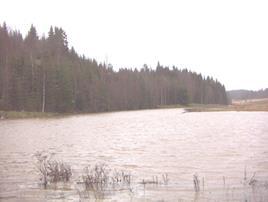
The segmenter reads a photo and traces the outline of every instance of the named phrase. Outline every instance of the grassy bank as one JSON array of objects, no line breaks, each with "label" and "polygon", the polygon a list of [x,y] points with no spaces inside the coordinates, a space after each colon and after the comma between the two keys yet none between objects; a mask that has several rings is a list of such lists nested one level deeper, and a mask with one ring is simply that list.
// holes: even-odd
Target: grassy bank
[{"label": "grassy bank", "polygon": [[228,107],[230,106],[224,105],[218,105],[206,104],[208,105],[202,104],[192,104],[190,105],[185,107],[186,111],[189,112],[205,112],[222,111],[233,111]]},{"label": "grassy bank", "polygon": [[232,106],[236,111],[268,111],[268,99],[253,99],[251,100],[243,100],[233,101]]},{"label": "grassy bank", "polygon": [[207,104],[190,104],[188,105],[166,105],[158,106],[159,109],[165,109],[180,108],[184,109],[188,112],[202,112],[219,111],[234,111],[229,107],[231,106],[225,105]]},{"label": "grassy bank", "polygon": [[0,119],[18,119],[35,118],[46,118],[59,117],[65,115],[63,114],[56,113],[52,113],[44,112],[46,113],[39,112],[35,112],[17,111],[0,111]]},{"label": "grassy bank", "polygon": [[165,109],[180,108],[186,108],[190,106],[191,105],[183,105],[179,104],[175,104],[173,105],[159,105],[158,104],[157,109]]},{"label": "grassy bank", "polygon": [[254,100],[239,100],[233,101],[231,105],[215,105],[207,104],[209,105],[196,104],[192,104],[187,107],[186,105],[185,109],[189,112],[204,112],[223,111],[268,111],[268,99],[256,99]]}]

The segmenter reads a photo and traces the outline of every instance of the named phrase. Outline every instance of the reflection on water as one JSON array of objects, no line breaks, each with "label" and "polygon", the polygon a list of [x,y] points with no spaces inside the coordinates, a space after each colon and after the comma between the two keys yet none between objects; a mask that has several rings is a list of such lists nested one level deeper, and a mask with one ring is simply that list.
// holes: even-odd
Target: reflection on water
[{"label": "reflection on water", "polygon": [[[108,200],[148,200],[187,201],[191,200],[202,201],[212,200],[243,201],[247,200],[268,201],[268,112],[238,112],[184,113],[178,109],[166,109],[164,110],[151,110],[84,115],[63,118],[59,119],[11,120],[0,121],[0,200],[11,201],[62,201],[66,199],[77,201],[81,200],[79,184],[75,183],[66,184],[64,188],[58,189],[53,188],[44,190],[39,187],[39,176],[34,163],[34,154],[38,151],[46,151],[52,154],[57,158],[71,165],[73,173],[72,180],[77,183],[84,167],[98,163],[105,163],[114,169],[127,170],[132,173],[135,184],[131,193],[122,191],[109,195]],[[163,173],[168,173],[169,181],[168,186],[148,184],[144,190],[144,185],[139,182],[143,179],[150,179],[154,176],[161,178]],[[254,179],[258,182],[255,187],[243,185],[245,166],[248,180],[256,172]],[[201,188],[199,193],[194,192],[193,176],[198,173]]]}]

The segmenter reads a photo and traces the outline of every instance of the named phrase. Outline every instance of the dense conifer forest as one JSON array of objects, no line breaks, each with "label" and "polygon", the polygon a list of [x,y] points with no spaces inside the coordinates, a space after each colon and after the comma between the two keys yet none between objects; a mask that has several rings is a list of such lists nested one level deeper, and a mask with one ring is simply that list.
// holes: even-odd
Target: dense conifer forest
[{"label": "dense conifer forest", "polygon": [[55,27],[51,27],[46,38],[38,36],[36,28],[32,25],[28,33],[24,38],[19,31],[10,29],[5,23],[0,26],[0,110],[4,110],[56,112],[99,112],[117,110],[124,110],[154,108],[160,105],[186,104],[190,103],[213,104],[227,104],[228,101],[224,85],[210,77],[204,77],[200,74],[184,69],[179,69],[175,66],[171,67],[165,67],[158,63],[156,67],[152,69],[146,65],[138,69],[122,68],[116,71],[109,64],[99,63],[96,60],[87,58],[78,54],[73,48],[68,47],[67,35],[62,28]]}]

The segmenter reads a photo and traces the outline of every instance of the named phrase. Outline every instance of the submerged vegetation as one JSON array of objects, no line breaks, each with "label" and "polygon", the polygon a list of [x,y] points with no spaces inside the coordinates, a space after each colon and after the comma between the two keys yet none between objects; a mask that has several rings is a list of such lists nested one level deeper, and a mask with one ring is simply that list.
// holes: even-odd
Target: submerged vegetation
[{"label": "submerged vegetation", "polygon": [[97,112],[155,108],[160,105],[169,105],[180,104],[185,105],[189,103],[214,104],[227,104],[228,102],[224,85],[210,77],[206,77],[186,69],[179,69],[174,66],[170,68],[162,65],[159,62],[154,70],[146,65],[138,69],[121,68],[116,72],[110,64],[100,63],[93,59],[89,59],[84,56],[79,56],[75,49],[68,47],[67,35],[62,28],[55,27],[51,27],[47,37],[39,37],[37,33],[36,29],[33,25],[24,39],[20,32],[11,30],[5,23],[0,26],[0,110],[9,111],[59,112]]},{"label": "submerged vegetation", "polygon": [[[60,187],[54,186],[58,183],[70,183],[75,185],[69,187],[70,190],[75,188],[78,194],[79,201],[83,200],[102,199],[106,199],[113,195],[124,192],[128,193],[131,197],[138,193],[141,189],[145,195],[145,190],[149,190],[163,188],[167,189],[171,185],[170,187],[174,186],[173,179],[168,176],[168,173],[165,173],[160,176],[155,175],[139,179],[137,176],[133,176],[130,171],[113,169],[109,166],[103,163],[99,163],[91,166],[91,165],[85,167],[82,173],[78,173],[78,178],[71,178],[73,174],[71,166],[61,161],[57,161],[53,160],[53,155],[48,153],[38,152],[34,155],[37,161],[36,165],[38,172],[41,177],[40,180],[42,187],[46,189],[53,188],[52,190],[62,189]],[[256,177],[256,173],[249,174],[245,168],[240,187],[231,187],[229,186],[225,176],[222,177],[222,188],[217,187],[214,191],[218,192],[218,189],[222,189],[222,193],[216,193],[217,197],[221,199],[220,201],[240,201],[241,197],[246,201],[265,201],[267,196],[268,182],[261,180],[259,181]],[[197,173],[193,175],[193,193],[195,193],[195,201],[207,201],[211,197],[212,190],[207,187],[207,183],[203,176],[201,181]],[[238,190],[238,194],[234,192]]]},{"label": "submerged vegetation", "polygon": [[196,173],[193,177],[194,187],[195,192],[199,192],[200,190],[200,181],[197,174]]},{"label": "submerged vegetation", "polygon": [[43,185],[46,189],[48,185],[52,183],[63,182],[67,182],[69,181],[71,176],[72,176],[72,173],[70,165],[67,164],[56,160],[52,160],[52,155],[50,154],[44,154],[40,152],[36,152],[35,156],[37,160],[37,164],[36,165],[37,167],[41,178],[40,179],[42,185]]},{"label": "submerged vegetation", "polygon": [[106,195],[113,191],[121,191],[125,190],[131,192],[132,190],[131,185],[132,187],[132,177],[130,172],[125,171],[121,170],[121,171],[116,170],[116,169],[112,171],[107,165],[103,164],[96,164],[96,165],[92,167],[88,166],[84,169],[84,173],[81,178],[83,178],[81,182],[84,186],[84,191],[85,191],[90,195],[94,195],[95,198],[105,198],[105,194]]}]

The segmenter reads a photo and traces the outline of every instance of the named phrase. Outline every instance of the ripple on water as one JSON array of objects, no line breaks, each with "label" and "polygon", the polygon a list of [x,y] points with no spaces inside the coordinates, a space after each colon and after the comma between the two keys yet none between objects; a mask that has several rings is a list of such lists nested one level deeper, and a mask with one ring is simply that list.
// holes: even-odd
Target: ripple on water
[{"label": "ripple on water", "polygon": [[[36,167],[33,163],[35,152],[44,150],[50,153],[54,153],[57,159],[61,159],[72,165],[75,175],[72,179],[77,179],[80,171],[87,165],[93,165],[97,162],[104,162],[113,168],[128,169],[134,174],[137,181],[143,178],[151,179],[153,175],[161,177],[164,172],[169,173],[171,183],[168,187],[151,187],[144,191],[142,187],[137,186],[133,199],[163,200],[171,200],[176,199],[193,200],[197,197],[193,191],[193,174],[198,173],[201,181],[204,176],[206,188],[211,190],[198,196],[198,200],[211,199],[219,199],[222,195],[223,176],[225,176],[226,183],[230,188],[228,192],[225,190],[228,199],[234,198],[241,201],[244,197],[241,191],[233,186],[241,186],[245,167],[250,177],[255,171],[258,181],[268,181],[268,138],[267,134],[268,128],[268,113],[255,112],[249,113],[218,112],[208,113],[181,113],[182,111],[174,109],[167,110],[150,110],[78,116],[60,119],[20,120],[4,121],[0,123],[0,199],[6,201],[16,201],[18,196],[27,201],[40,201],[44,200],[53,201],[63,201],[62,197],[69,200],[79,200],[76,188],[69,190],[51,190],[33,189],[30,185],[36,186],[38,179]],[[126,192],[119,197],[109,195],[110,199],[120,199],[125,197]],[[267,194],[262,196],[267,200]],[[232,196],[231,189],[235,189]]]}]

